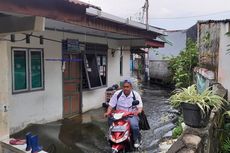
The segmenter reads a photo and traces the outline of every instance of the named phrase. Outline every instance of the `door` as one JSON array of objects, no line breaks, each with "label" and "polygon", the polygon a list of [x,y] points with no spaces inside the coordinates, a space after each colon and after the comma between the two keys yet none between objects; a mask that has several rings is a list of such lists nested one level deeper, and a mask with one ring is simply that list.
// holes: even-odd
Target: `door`
[{"label": "door", "polygon": [[80,58],[81,58],[80,54],[74,53],[64,53],[63,58],[64,63],[63,78],[63,116],[66,117],[72,116],[77,114],[81,113],[81,62]]}]

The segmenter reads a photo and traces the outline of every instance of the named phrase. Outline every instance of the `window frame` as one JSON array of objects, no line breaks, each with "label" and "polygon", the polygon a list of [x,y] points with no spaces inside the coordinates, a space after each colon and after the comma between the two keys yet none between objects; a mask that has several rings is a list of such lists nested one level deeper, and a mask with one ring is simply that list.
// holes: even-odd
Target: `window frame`
[{"label": "window frame", "polygon": [[[29,90],[29,83],[28,79],[29,79],[28,73],[29,75],[28,70],[28,53],[27,49],[23,48],[13,48],[12,51],[12,84],[13,82],[12,87],[13,94],[14,93],[18,93],[25,92]],[[14,53],[18,51],[22,52],[20,51],[22,51],[26,53],[25,56],[26,54],[26,89],[15,90],[15,76],[14,73],[15,75],[14,71],[15,73],[14,65],[15,63],[14,58],[15,60],[14,55],[15,55]]]},{"label": "window frame", "polygon": [[[30,77],[29,82],[30,80],[29,85],[30,92],[31,91],[41,90],[44,89],[44,65],[43,58],[44,60],[43,55],[43,51],[40,49],[28,49],[29,55],[29,59],[28,57],[29,63],[29,75]],[[40,52],[41,56],[41,85],[43,86],[36,88],[32,88],[32,76],[31,61],[31,52]]]},{"label": "window frame", "polygon": [[[97,65],[99,73],[100,79],[101,77],[102,86],[107,86],[107,81],[108,71],[108,64],[107,60],[108,56],[107,58],[107,54],[108,53],[104,54],[100,52],[97,52],[96,54],[96,58],[100,57],[100,63],[101,61],[100,65]],[[103,67],[103,71],[105,66],[105,71],[106,83],[104,84],[103,85],[103,80],[100,73],[101,73],[100,70],[101,65]],[[105,57],[105,61],[106,59],[105,64],[104,66],[103,57]]]},{"label": "window frame", "polygon": [[[97,57],[96,53],[87,53],[85,55],[84,53],[84,63],[86,75],[86,78],[88,83],[88,87],[90,90],[100,88],[104,86],[102,82],[101,75],[100,77],[100,72],[98,70]],[[87,66],[86,61],[88,61],[86,55],[87,57],[87,54],[89,55],[93,55],[96,61],[96,69],[98,73],[99,80],[101,85],[100,86],[92,87],[91,84],[88,72],[87,71]]]},{"label": "window frame", "polygon": [[[45,89],[45,85],[44,68],[44,50],[41,48],[34,48],[16,47],[12,47],[11,50],[11,59],[12,59],[11,63],[12,85],[12,94],[17,94],[29,92],[41,91]],[[15,90],[15,85],[14,68],[14,52],[16,51],[22,51],[26,52],[26,76],[27,88],[22,90]],[[32,81],[31,64],[31,52],[34,52],[32,51],[40,52],[41,54],[41,79],[42,87],[36,88],[32,88]]]},{"label": "window frame", "polygon": [[[85,77],[87,84],[88,82],[88,86],[87,88],[83,88],[83,91],[92,90],[98,89],[102,88],[107,87],[108,81],[108,49],[104,50],[92,50],[88,49],[90,50],[85,49],[85,50],[82,54],[85,72],[83,70],[82,73],[87,73],[85,74],[86,78]],[[91,87],[91,86],[88,74],[87,72],[86,57],[87,54],[94,55],[96,62],[97,70],[98,72],[101,85],[96,87]],[[106,65],[106,82],[107,83],[103,84],[102,79],[100,75],[98,63],[97,58],[98,54],[100,56],[105,56],[106,58],[105,57],[106,63],[105,63]],[[95,49],[97,46],[97,44],[92,44],[96,46]]]},{"label": "window frame", "polygon": [[120,63],[120,76],[123,76],[123,52],[122,47],[120,51],[120,56],[119,61],[120,59],[119,65]]}]

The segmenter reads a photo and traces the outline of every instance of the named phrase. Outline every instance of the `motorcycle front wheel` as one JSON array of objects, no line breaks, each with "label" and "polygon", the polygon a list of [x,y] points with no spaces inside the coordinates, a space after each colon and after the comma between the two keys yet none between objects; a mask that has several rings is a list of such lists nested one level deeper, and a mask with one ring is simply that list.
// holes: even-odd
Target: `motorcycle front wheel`
[{"label": "motorcycle front wheel", "polygon": [[117,152],[116,150],[112,150],[112,152],[110,153],[125,153],[125,150],[122,150]]}]

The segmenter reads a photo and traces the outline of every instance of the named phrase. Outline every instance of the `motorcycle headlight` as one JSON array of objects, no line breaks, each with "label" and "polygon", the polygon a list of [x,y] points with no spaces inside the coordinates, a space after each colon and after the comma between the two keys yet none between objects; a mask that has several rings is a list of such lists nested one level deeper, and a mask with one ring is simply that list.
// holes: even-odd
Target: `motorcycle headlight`
[{"label": "motorcycle headlight", "polygon": [[121,139],[116,140],[115,144],[116,143],[120,143],[124,141],[128,138],[129,134],[129,131],[126,131],[124,135]]}]

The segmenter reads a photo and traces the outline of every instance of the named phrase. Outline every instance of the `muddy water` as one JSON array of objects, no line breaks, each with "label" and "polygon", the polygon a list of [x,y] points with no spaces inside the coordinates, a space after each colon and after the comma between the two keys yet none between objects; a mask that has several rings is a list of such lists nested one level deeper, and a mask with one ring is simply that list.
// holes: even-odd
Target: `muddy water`
[{"label": "muddy water", "polygon": [[[143,150],[147,150],[147,151],[152,153],[157,147],[158,146],[154,146],[154,141],[159,140],[159,136],[162,132],[162,136],[165,132],[166,131],[157,131],[157,134],[155,130],[156,129],[162,126],[172,120],[175,116],[175,115],[168,112],[171,110],[171,106],[169,104],[168,98],[169,98],[171,91],[170,89],[166,88],[156,85],[141,85],[140,88],[140,93],[142,93],[142,98],[144,105],[144,110],[149,122],[151,129],[147,131],[142,131],[143,143]],[[164,130],[164,129],[165,128],[161,129]]]},{"label": "muddy water", "polygon": [[106,120],[103,117],[103,109],[97,109],[99,110],[94,110],[87,113],[86,114],[69,119],[65,119],[60,121],[55,122],[41,125],[39,124],[32,124],[22,131],[18,133],[13,135],[12,137],[19,138],[23,138],[27,132],[31,132],[34,134],[39,135],[40,140],[39,141],[42,146],[43,146],[44,150],[50,153],[100,153],[106,152],[109,150],[105,135],[107,128]]},{"label": "muddy water", "polygon": [[[109,145],[106,140],[107,124],[106,120],[103,116],[103,111],[102,107],[101,109],[93,110],[82,115],[80,115],[70,119],[66,119],[46,124],[32,124],[22,131],[18,133],[13,135],[12,137],[17,138],[24,138],[25,134],[28,132],[39,135],[40,140],[39,141],[43,148],[50,153],[104,153],[109,152]],[[151,130],[142,132],[143,138],[143,150],[147,149],[154,139],[154,129],[164,122],[169,120],[169,116],[167,112],[170,107],[167,100],[169,95],[170,91],[155,85],[145,85],[140,87],[140,91],[142,94],[143,101],[146,115],[147,115],[151,128]]]}]

